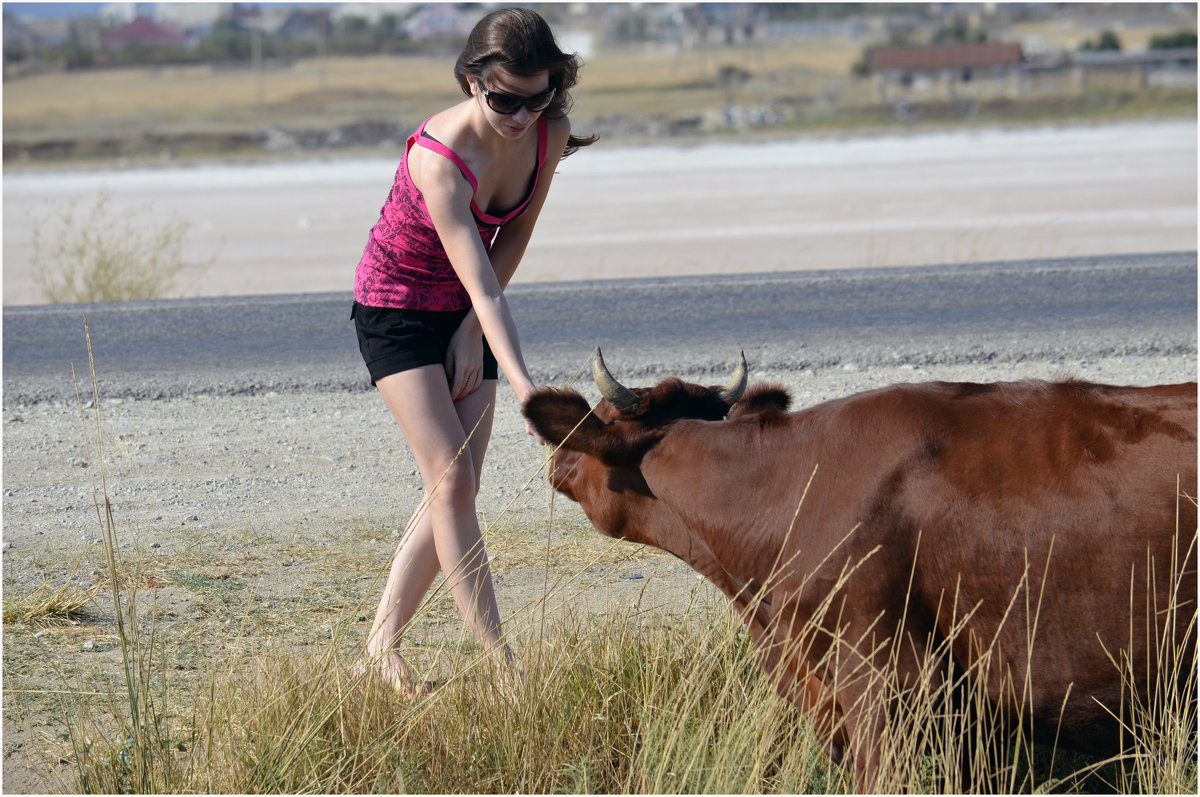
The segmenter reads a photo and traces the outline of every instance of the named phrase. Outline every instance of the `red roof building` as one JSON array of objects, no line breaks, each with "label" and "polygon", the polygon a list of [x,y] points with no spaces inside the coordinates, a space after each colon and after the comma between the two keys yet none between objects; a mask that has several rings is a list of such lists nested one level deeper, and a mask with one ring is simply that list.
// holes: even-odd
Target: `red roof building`
[{"label": "red roof building", "polygon": [[176,29],[156,23],[148,19],[140,17],[101,36],[101,46],[106,49],[117,50],[130,46],[157,47],[182,47],[191,45],[192,40]]},{"label": "red roof building", "polygon": [[1017,66],[1022,58],[1021,45],[1013,43],[978,43],[919,46],[891,46],[875,48],[871,51],[870,66],[872,72],[934,72],[946,70],[989,68],[1009,68]]},{"label": "red roof building", "polygon": [[[957,43],[920,46],[883,46],[870,51],[869,64],[881,101],[899,100],[902,105],[909,99],[929,100],[939,96],[946,100],[959,101],[964,92],[974,101],[989,96],[1015,96],[1024,92],[1023,77],[1024,62],[1021,45],[1013,43]],[[896,90],[900,95],[889,97]]]}]

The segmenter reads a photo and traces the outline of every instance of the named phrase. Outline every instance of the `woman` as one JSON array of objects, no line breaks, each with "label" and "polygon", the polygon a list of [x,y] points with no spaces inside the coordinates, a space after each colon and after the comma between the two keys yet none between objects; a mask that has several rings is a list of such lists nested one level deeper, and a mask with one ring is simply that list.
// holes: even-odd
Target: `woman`
[{"label": "woman", "polygon": [[560,51],[546,22],[536,13],[523,9],[502,9],[489,14],[474,27],[454,69],[466,100],[427,119],[408,141],[394,184],[357,266],[353,315],[361,349],[371,377],[410,446],[423,480],[425,495],[399,543],[367,645],[369,659],[398,691],[410,697],[421,693],[398,650],[400,636],[439,571],[444,571],[457,607],[472,631],[499,663],[511,657],[501,640],[501,622],[475,508],[475,498],[492,424],[499,364],[521,403],[533,389],[503,292],[523,255],[560,159],[595,140],[572,137],[567,112],[579,65],[577,57]]}]

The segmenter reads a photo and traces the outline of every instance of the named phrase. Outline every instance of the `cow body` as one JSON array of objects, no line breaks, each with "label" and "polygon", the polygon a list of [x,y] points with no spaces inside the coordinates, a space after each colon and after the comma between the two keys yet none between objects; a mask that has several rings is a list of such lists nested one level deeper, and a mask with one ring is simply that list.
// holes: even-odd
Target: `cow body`
[{"label": "cow body", "polygon": [[[1126,650],[1141,688],[1156,677],[1147,646],[1171,633],[1194,658],[1196,490],[1196,385],[1117,387],[1071,382],[897,385],[790,413],[785,390],[757,385],[731,406],[716,399],[717,390],[669,380],[653,388],[632,391],[639,401],[635,414],[621,414],[605,400],[593,410],[573,391],[540,390],[526,405],[526,414],[546,440],[563,445],[554,455],[552,485],[581,505],[600,532],[668,550],[711,579],[741,610],[780,693],[811,713],[836,759],[844,749],[853,756],[859,787],[871,788],[878,729],[897,694],[945,677],[952,667],[983,683],[990,702],[1057,732],[1060,744],[1104,754],[1118,750],[1123,683],[1115,661]],[[890,692],[871,672],[893,675]],[[1166,611],[1177,587],[1179,612]]]}]

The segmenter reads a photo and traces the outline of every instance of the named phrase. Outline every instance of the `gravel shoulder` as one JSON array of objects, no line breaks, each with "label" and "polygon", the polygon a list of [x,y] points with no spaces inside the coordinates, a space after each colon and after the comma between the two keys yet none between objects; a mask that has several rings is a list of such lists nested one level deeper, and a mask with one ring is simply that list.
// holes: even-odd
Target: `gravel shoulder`
[{"label": "gravel shoulder", "polygon": [[[241,534],[292,535],[311,541],[338,539],[338,528],[351,523],[399,531],[420,499],[420,480],[406,444],[376,393],[366,392],[294,392],[239,396],[200,396],[159,400],[101,399],[98,414],[103,437],[103,473],[95,460],[97,412],[90,399],[84,407],[49,402],[4,410],[4,553],[10,576],[19,584],[43,570],[16,565],[45,551],[65,551],[95,538],[94,482],[102,477],[129,546],[158,544],[168,552],[201,534],[211,543],[236,543]],[[751,381],[775,381],[792,390],[795,408],[901,381],[990,381],[1068,377],[1115,384],[1151,384],[1194,380],[1195,356],[1115,356],[1073,362],[1060,359],[954,365],[845,366],[788,371],[751,370]],[[548,507],[543,467],[545,451],[525,435],[514,396],[501,382],[495,428],[486,463],[478,509],[485,518],[516,512],[536,516]],[[716,381],[711,374],[682,374],[682,378],[705,383]],[[598,397],[592,384],[577,386],[594,402]]]}]

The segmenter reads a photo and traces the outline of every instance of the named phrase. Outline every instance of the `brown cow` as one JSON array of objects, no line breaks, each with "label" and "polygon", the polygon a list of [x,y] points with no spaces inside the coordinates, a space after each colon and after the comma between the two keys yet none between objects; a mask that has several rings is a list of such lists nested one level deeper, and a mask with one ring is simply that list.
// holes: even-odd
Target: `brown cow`
[{"label": "brown cow", "polygon": [[1107,754],[1122,747],[1118,717],[1129,698],[1116,662],[1126,650],[1140,693],[1158,677],[1154,640],[1173,637],[1184,659],[1180,678],[1190,677],[1194,668],[1197,384],[1139,388],[1067,382],[900,384],[789,413],[787,391],[765,384],[746,390],[745,360],[727,387],[704,387],[670,378],[653,388],[625,389],[607,372],[597,350],[595,378],[605,398],[593,410],[575,390],[542,389],[527,401],[523,411],[543,437],[554,444],[552,487],[579,503],[600,532],[667,550],[713,581],[741,610],[780,693],[813,715],[835,760],[849,753],[860,789],[875,787],[881,724],[903,690],[937,685],[954,671],[980,683],[994,706],[1054,731],[1059,745]]}]

